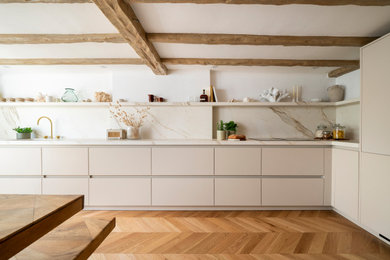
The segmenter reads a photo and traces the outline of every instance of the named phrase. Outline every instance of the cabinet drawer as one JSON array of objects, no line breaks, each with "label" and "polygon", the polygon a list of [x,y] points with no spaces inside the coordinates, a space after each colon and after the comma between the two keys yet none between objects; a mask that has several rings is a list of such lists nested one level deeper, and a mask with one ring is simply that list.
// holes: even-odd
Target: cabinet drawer
[{"label": "cabinet drawer", "polygon": [[43,170],[43,174],[48,175],[88,175],[88,148],[42,148],[42,156]]},{"label": "cabinet drawer", "polygon": [[213,148],[203,148],[195,147],[193,148],[152,148],[152,174],[155,175],[213,175],[214,168],[213,161],[213,157],[214,153]]},{"label": "cabinet drawer", "polygon": [[323,206],[323,179],[319,178],[263,178],[262,181],[262,205],[265,206]]},{"label": "cabinet drawer", "polygon": [[132,177],[95,177],[90,179],[90,188],[89,205],[94,206],[150,206],[151,202],[151,182],[150,178]]},{"label": "cabinet drawer", "polygon": [[151,175],[151,148],[89,148],[89,160],[90,174],[93,175]]},{"label": "cabinet drawer", "polygon": [[215,178],[215,206],[261,206],[261,180],[257,178]]},{"label": "cabinet drawer", "polygon": [[211,206],[214,204],[213,200],[214,200],[213,178],[154,178],[152,181],[152,205],[155,206]]},{"label": "cabinet drawer", "polygon": [[41,178],[39,177],[0,177],[0,194],[41,194]]},{"label": "cabinet drawer", "polygon": [[82,177],[53,177],[43,178],[42,183],[42,194],[55,195],[84,195],[84,204],[88,206],[88,176]]},{"label": "cabinet drawer", "polygon": [[261,167],[261,148],[215,148],[215,175],[260,175]]},{"label": "cabinet drawer", "polygon": [[262,174],[265,175],[323,175],[324,171],[324,152],[323,148],[263,148],[262,153]]},{"label": "cabinet drawer", "polygon": [[41,148],[0,148],[0,156],[1,160],[0,175],[41,175]]}]

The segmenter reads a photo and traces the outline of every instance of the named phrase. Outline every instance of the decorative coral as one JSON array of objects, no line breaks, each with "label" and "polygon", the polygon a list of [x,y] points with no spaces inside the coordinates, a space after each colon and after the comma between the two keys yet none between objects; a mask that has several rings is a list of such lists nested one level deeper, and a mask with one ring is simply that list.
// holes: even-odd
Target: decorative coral
[{"label": "decorative coral", "polygon": [[266,90],[260,95],[260,99],[263,100],[270,102],[279,102],[284,99],[288,97],[289,97],[289,93],[286,90],[282,91],[276,88],[272,88],[274,87],[271,88]]}]

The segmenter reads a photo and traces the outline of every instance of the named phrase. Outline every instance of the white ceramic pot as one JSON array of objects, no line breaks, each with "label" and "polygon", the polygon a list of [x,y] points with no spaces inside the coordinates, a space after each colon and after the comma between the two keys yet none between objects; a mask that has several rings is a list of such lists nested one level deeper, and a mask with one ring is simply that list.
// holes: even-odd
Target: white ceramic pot
[{"label": "white ceramic pot", "polygon": [[226,138],[226,131],[222,130],[217,130],[217,140],[225,140]]},{"label": "white ceramic pot", "polygon": [[327,91],[330,103],[331,102],[336,102],[344,100],[344,94],[345,90],[343,86],[339,85],[334,85],[332,86],[327,88]]},{"label": "white ceramic pot", "polygon": [[127,139],[129,139],[134,140],[139,139],[141,138],[140,131],[140,127],[134,127],[131,126],[127,127]]}]

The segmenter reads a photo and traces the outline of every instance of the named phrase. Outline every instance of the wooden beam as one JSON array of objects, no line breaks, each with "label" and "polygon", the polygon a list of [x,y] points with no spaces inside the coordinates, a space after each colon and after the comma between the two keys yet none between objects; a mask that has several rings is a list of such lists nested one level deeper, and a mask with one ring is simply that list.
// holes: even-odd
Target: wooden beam
[{"label": "wooden beam", "polygon": [[298,66],[321,67],[331,67],[354,66],[359,66],[359,60],[300,60],[278,59],[211,59],[189,58],[163,58],[162,61],[167,64],[197,65],[207,65],[246,66]]},{"label": "wooden beam", "polygon": [[93,58],[95,59],[87,58],[66,58],[62,59],[0,59],[0,65],[100,65],[104,64],[109,65],[119,65],[123,64],[134,65],[143,65],[145,64],[142,59],[124,58]]},{"label": "wooden beam", "polygon": [[0,44],[50,44],[73,43],[77,43],[92,42],[101,43],[105,42],[112,43],[127,43],[120,34],[0,34]]},{"label": "wooden beam", "polygon": [[348,73],[359,69],[361,67],[357,66],[346,66],[348,67],[343,67],[333,70],[332,71],[328,73],[328,77],[331,78],[336,78]]},{"label": "wooden beam", "polygon": [[261,35],[231,34],[204,34],[182,33],[150,33],[146,35],[151,42],[168,43],[202,44],[247,45],[271,45],[294,46],[346,46],[361,47],[378,38],[376,37],[344,37],[322,36],[283,36]]},{"label": "wooden beam", "polygon": [[332,6],[352,5],[365,6],[385,6],[390,5],[390,0],[129,0],[127,1],[138,3],[178,3],[182,4],[186,3],[195,4],[248,4],[271,5],[289,5],[296,4],[309,5]]},{"label": "wooden beam", "polygon": [[159,56],[152,43],[147,38],[144,30],[129,3],[123,0],[93,0],[103,13],[118,30],[122,36],[132,47],[135,51],[144,61],[146,65],[150,67],[155,74],[160,75],[167,75],[167,69],[161,61]]},{"label": "wooden beam", "polygon": [[0,0],[0,4],[15,3],[38,3],[55,4],[70,4],[89,3],[93,3],[92,0]]}]

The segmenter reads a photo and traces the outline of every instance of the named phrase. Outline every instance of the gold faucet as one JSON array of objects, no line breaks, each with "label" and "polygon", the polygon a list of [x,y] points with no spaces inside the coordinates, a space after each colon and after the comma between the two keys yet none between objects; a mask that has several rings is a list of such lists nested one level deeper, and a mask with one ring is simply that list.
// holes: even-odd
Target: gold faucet
[{"label": "gold faucet", "polygon": [[[37,125],[39,125],[40,120],[43,118],[45,118],[49,120],[50,124],[51,134],[50,138],[53,139],[53,125],[52,121],[49,117],[45,116],[43,116],[39,118],[37,122]],[[44,138],[48,138],[46,135]]]}]

